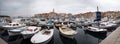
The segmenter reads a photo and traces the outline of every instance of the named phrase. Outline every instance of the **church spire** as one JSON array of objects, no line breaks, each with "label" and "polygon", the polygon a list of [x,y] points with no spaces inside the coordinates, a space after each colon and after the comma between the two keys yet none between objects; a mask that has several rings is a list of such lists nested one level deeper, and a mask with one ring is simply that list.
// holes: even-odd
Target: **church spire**
[{"label": "church spire", "polygon": [[99,11],[99,7],[97,5],[97,11]]},{"label": "church spire", "polygon": [[56,12],[54,10],[54,7],[52,12]]}]

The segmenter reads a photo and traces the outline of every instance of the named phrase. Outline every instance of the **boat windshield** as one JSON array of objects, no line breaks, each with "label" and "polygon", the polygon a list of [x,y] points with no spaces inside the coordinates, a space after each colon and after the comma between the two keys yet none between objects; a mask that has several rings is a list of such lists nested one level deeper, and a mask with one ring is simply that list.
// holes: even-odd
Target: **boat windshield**
[{"label": "boat windshield", "polygon": [[45,21],[45,19],[41,19],[40,21]]},{"label": "boat windshield", "polygon": [[50,21],[46,24],[53,24],[55,22],[52,21]]}]

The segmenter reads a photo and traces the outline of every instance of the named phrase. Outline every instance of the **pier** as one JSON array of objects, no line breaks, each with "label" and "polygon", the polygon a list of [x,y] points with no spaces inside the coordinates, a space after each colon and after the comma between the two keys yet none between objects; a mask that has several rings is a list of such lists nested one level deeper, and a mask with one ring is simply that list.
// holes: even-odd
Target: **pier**
[{"label": "pier", "polygon": [[7,42],[0,38],[0,44],[9,44]]},{"label": "pier", "polygon": [[119,27],[114,31],[107,37],[99,44],[120,44],[120,27]]}]

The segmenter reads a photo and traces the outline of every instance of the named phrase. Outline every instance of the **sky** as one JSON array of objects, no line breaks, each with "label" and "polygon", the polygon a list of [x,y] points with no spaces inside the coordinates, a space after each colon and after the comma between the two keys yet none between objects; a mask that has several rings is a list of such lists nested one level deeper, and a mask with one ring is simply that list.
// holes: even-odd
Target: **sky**
[{"label": "sky", "polygon": [[119,11],[120,9],[120,3],[119,5],[120,0],[0,0],[0,15],[4,15],[15,16],[34,16],[34,14],[43,13],[48,13],[52,11],[54,9],[56,13],[69,13],[76,14],[88,12],[95,12],[96,11],[96,7],[98,6],[100,11],[103,11],[101,12],[106,11]]}]

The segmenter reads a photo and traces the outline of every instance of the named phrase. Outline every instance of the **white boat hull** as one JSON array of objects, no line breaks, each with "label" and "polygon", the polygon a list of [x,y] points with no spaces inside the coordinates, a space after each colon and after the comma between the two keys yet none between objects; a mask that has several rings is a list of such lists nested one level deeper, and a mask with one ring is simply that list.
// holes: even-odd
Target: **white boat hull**
[{"label": "white boat hull", "polygon": [[117,27],[117,25],[112,25],[114,26],[103,26],[97,27],[99,26],[95,26],[93,27],[100,28],[106,28]]},{"label": "white boat hull", "polygon": [[107,32],[107,29],[102,29],[94,27],[89,27],[88,29],[84,29],[86,30],[94,32]]},{"label": "white boat hull", "polygon": [[[27,29],[21,32],[21,33],[23,35],[24,38],[28,38],[28,37],[31,37],[33,35],[39,32],[41,28],[40,27],[29,26],[28,28],[26,28]],[[29,30],[29,29],[34,28],[35,29]],[[28,29],[28,28],[30,28]],[[36,29],[38,29],[36,30]],[[35,30],[35,31],[34,30]]]},{"label": "white boat hull", "polygon": [[25,27],[23,26],[2,26],[3,28],[10,29],[14,29],[22,27]]},{"label": "white boat hull", "polygon": [[52,38],[54,30],[55,29],[50,29],[50,32],[52,32],[48,35],[43,35],[42,33],[43,31],[44,30],[40,31],[31,38],[31,42],[36,44],[40,43],[41,44],[45,44],[49,42]]}]

